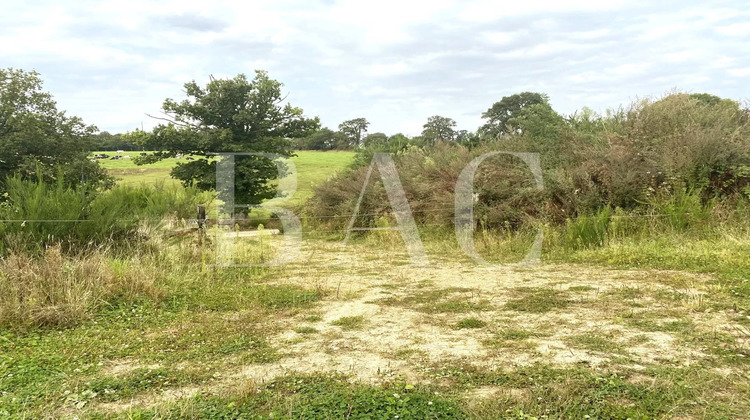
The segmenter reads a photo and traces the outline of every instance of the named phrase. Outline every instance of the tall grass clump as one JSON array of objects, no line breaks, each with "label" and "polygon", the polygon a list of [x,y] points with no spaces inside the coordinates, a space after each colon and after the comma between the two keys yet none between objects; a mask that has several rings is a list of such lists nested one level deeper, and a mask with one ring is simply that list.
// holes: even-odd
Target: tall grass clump
[{"label": "tall grass clump", "polygon": [[593,215],[588,216],[582,215],[575,218],[567,220],[564,229],[564,247],[571,249],[577,249],[603,246],[607,239],[612,213],[607,206]]},{"label": "tall grass clump", "polygon": [[714,200],[703,203],[700,190],[688,190],[683,188],[675,190],[672,194],[659,194],[648,197],[646,202],[650,212],[650,216],[655,216],[654,225],[680,232],[686,231],[689,227],[696,227],[701,224],[705,224],[711,216]]},{"label": "tall grass clump", "polygon": [[0,326],[18,328],[34,326],[68,326],[88,318],[93,313],[114,299],[135,299],[143,297],[157,301],[161,296],[161,291],[156,283],[160,276],[145,266],[132,264],[125,270],[120,267],[123,263],[109,258],[101,251],[77,257],[65,256],[57,246],[45,251],[43,257],[38,258],[25,254],[14,253],[0,259]]},{"label": "tall grass clump", "polygon": [[119,245],[131,240],[135,240],[163,225],[165,221],[176,221],[183,220],[193,215],[197,204],[209,202],[209,196],[193,187],[185,188],[177,185],[165,187],[163,183],[155,186],[119,186],[103,192],[66,186],[61,178],[54,184],[11,177],[5,182],[6,192],[5,202],[0,205],[0,253],[33,251],[38,252],[51,245],[60,244],[66,249],[95,248],[104,244]]}]

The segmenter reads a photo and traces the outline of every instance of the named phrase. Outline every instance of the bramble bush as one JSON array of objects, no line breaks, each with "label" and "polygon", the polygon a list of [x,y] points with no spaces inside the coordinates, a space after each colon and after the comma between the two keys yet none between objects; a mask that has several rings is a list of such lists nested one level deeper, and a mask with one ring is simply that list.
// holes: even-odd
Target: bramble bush
[{"label": "bramble bush", "polygon": [[[497,138],[484,140],[471,149],[454,142],[443,142],[431,147],[408,146],[393,155],[399,176],[417,223],[450,225],[453,221],[455,185],[460,173],[473,158],[492,151],[534,152],[540,154],[545,189],[537,192],[531,170],[519,159],[505,154],[489,158],[480,167],[474,179],[474,216],[478,227],[517,230],[524,226],[547,224],[571,228],[566,241],[577,246],[601,244],[612,221],[633,215],[661,219],[647,222],[650,227],[658,226],[679,231],[713,217],[715,203],[721,202],[720,210],[728,211],[745,201],[750,190],[750,113],[737,102],[703,94],[674,93],[657,100],[648,99],[634,103],[625,109],[613,110],[601,115],[586,110],[564,118],[547,106],[527,107],[510,121],[514,129]],[[344,229],[363,187],[368,163],[360,161],[358,166],[320,185],[306,208],[310,216],[321,217],[318,222]],[[379,218],[391,212],[386,192],[375,169],[362,201],[358,226],[373,226]],[[619,221],[614,226],[621,233],[634,230]],[[368,157],[380,150],[368,150]]]}]

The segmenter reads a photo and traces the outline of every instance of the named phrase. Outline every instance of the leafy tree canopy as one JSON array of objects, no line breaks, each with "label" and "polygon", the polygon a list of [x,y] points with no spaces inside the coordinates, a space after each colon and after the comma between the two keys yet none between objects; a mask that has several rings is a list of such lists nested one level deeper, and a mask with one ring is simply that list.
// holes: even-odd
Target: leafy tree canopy
[{"label": "leafy tree canopy", "polygon": [[342,122],[339,126],[339,131],[345,135],[349,140],[351,147],[358,147],[363,146],[363,142],[364,136],[370,123],[364,118],[360,117]]},{"label": "leafy tree canopy", "polygon": [[456,138],[456,121],[450,118],[437,115],[429,117],[427,123],[423,125],[423,130],[421,134],[423,141],[432,145],[440,141],[454,141]]},{"label": "leafy tree canopy", "polygon": [[61,174],[69,185],[108,185],[112,181],[97,163],[89,160],[88,155],[92,145],[92,134],[97,131],[95,126],[84,124],[80,118],[66,115],[65,111],[59,111],[52,95],[42,90],[42,80],[37,72],[10,68],[0,70],[0,184],[10,175],[17,174],[23,177],[41,178],[46,181],[55,181]]},{"label": "leafy tree canopy", "polygon": [[345,149],[349,148],[349,142],[345,135],[340,132],[336,132],[328,128],[324,127],[303,138],[298,140],[298,148],[306,150],[322,150]]},{"label": "leafy tree canopy", "polygon": [[522,92],[514,95],[503,97],[500,101],[493,104],[487,111],[482,114],[482,118],[488,120],[480,129],[481,134],[486,137],[495,138],[508,133],[509,124],[511,119],[518,117],[521,110],[527,107],[538,104],[548,104],[549,100],[548,96],[542,93],[526,92]]},{"label": "leafy tree canopy", "polygon": [[[171,175],[186,184],[195,183],[199,188],[207,190],[215,187],[216,163],[213,153],[268,153],[289,157],[293,155],[293,139],[309,135],[320,128],[319,118],[305,118],[302,109],[284,102],[281,90],[282,83],[270,78],[266,71],[256,71],[255,79],[250,80],[242,73],[231,79],[211,79],[205,87],[201,87],[194,81],[184,84],[187,99],[178,102],[172,99],[166,99],[163,106],[165,124],[160,124],[149,133],[137,131],[128,135],[137,142],[157,152],[153,155],[136,158],[136,164],[145,164],[181,154],[201,156],[197,160],[178,164],[172,171]],[[240,204],[257,204],[276,195],[275,187],[268,182],[278,177],[276,164],[268,159],[260,156],[235,156],[235,203]]]},{"label": "leafy tree canopy", "polygon": [[388,141],[388,136],[380,131],[375,133],[371,133],[364,137],[363,142],[364,146],[368,146],[372,144],[380,144],[384,143]]},{"label": "leafy tree canopy", "polygon": [[508,120],[508,124],[522,133],[528,135],[532,138],[548,141],[553,141],[557,139],[566,123],[565,119],[559,114],[547,103],[539,103],[522,108],[515,116]]}]

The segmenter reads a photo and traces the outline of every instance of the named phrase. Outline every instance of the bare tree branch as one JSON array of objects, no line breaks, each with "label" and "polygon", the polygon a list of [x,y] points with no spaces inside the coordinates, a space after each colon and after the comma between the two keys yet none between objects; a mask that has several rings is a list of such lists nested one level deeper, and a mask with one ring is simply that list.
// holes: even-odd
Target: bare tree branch
[{"label": "bare tree branch", "polygon": [[188,123],[183,122],[175,120],[171,118],[167,118],[155,116],[147,113],[145,115],[151,118],[168,122],[177,125],[185,127],[190,127],[192,126]]}]

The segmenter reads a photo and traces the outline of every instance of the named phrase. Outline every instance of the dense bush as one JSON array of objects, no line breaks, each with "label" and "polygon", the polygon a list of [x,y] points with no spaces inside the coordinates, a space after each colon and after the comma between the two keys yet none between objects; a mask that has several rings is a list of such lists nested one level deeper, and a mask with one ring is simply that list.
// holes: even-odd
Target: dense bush
[{"label": "dense bush", "polygon": [[[641,214],[667,213],[675,229],[703,217],[715,199],[727,201],[750,197],[750,120],[748,112],[735,102],[707,95],[693,95],[676,93],[657,100],[644,100],[623,109],[599,115],[587,110],[564,119],[544,103],[524,108],[508,122],[515,128],[507,134],[469,149],[456,143],[441,143],[433,147],[383,148],[360,152],[355,168],[332,179],[318,188],[308,207],[311,214],[345,226],[346,217],[329,217],[351,215],[363,185],[368,163],[376,151],[393,151],[400,178],[418,223],[448,224],[452,222],[455,184],[460,173],[472,158],[491,151],[535,152],[540,154],[545,190],[537,192],[531,172],[519,159],[505,155],[488,158],[475,175],[475,218],[478,225],[488,227],[516,228],[526,223],[543,222],[564,225],[567,220],[580,217],[583,230],[594,232],[582,242],[600,243],[607,218],[603,209]],[[374,176],[363,199],[359,223],[373,225],[378,218],[391,210],[379,177]]]},{"label": "dense bush", "polygon": [[[421,224],[447,224],[452,222],[454,211],[454,189],[460,173],[471,160],[489,149],[485,147],[470,150],[454,143],[440,143],[430,148],[413,148],[395,156],[400,179],[417,222]],[[543,192],[536,190],[533,177],[529,171],[517,158],[506,155],[499,155],[488,159],[478,170],[475,177],[475,218],[483,225],[520,225],[526,218],[540,216]],[[317,216],[323,216],[343,226],[348,222],[347,218],[328,217],[338,215],[351,215],[363,186],[368,166],[363,166],[348,172],[341,174],[317,188],[308,208]],[[377,219],[391,211],[386,192],[375,170],[361,204],[359,225],[373,225]]]}]

